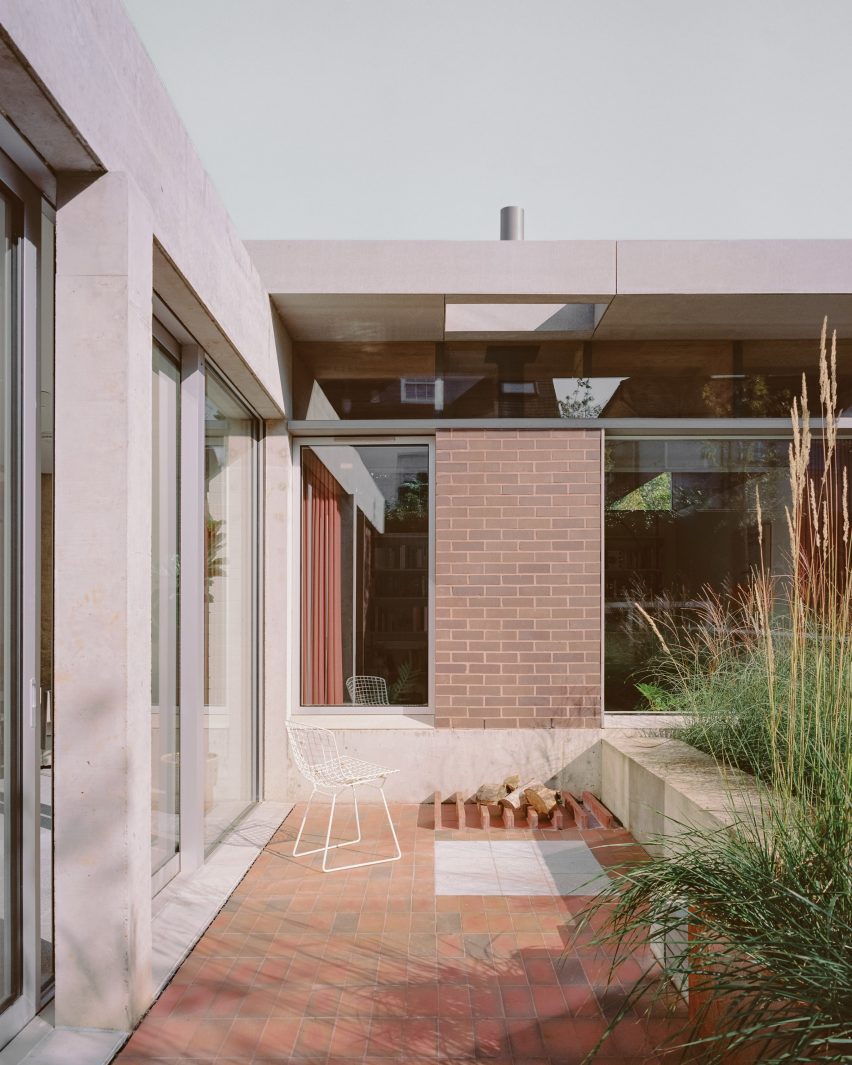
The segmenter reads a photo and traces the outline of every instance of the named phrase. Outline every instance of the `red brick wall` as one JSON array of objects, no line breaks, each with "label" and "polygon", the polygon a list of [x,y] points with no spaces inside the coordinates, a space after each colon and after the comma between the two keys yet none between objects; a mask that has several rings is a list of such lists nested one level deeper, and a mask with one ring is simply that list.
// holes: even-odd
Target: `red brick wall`
[{"label": "red brick wall", "polygon": [[446,430],[436,433],[436,727],[590,727],[600,725],[601,585],[601,439],[598,431],[572,430]]}]

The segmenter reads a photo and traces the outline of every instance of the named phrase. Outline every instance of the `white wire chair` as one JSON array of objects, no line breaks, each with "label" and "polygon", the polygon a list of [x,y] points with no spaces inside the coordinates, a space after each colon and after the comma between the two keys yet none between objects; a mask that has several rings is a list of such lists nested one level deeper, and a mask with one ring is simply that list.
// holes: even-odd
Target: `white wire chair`
[{"label": "white wire chair", "polygon": [[[293,857],[300,857],[323,852],[322,872],[336,871],[400,860],[402,853],[383,789],[387,777],[399,771],[353,758],[341,756],[335,736],[330,730],[302,724],[287,723],[287,731],[294,760],[299,771],[312,785],[312,791],[294,844]],[[328,868],[328,855],[330,850],[356,844],[361,841],[361,829],[356,787],[363,785],[375,787],[380,793],[397,852],[393,857],[377,859]],[[298,850],[313,797],[317,792],[331,796],[331,805],[324,846],[308,850]],[[347,788],[352,788],[357,834],[357,838],[334,844],[330,842],[337,795]]]},{"label": "white wire chair", "polygon": [[360,705],[389,705],[387,682],[383,676],[376,676],[362,675],[349,677],[346,681],[346,689],[353,704]]}]

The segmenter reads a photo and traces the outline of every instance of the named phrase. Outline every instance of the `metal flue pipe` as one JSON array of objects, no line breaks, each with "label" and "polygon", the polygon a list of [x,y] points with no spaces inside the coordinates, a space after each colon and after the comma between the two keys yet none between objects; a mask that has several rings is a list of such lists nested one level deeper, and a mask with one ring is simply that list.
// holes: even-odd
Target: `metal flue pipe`
[{"label": "metal flue pipe", "polygon": [[517,206],[506,206],[501,209],[500,216],[500,240],[524,240],[524,208]]}]

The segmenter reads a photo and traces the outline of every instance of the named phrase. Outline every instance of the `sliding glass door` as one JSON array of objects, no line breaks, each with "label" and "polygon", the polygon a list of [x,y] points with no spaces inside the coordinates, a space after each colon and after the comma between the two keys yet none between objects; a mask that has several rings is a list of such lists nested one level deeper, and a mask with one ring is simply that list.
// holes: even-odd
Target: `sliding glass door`
[{"label": "sliding glass door", "polygon": [[5,1008],[20,992],[20,880],[21,788],[19,755],[19,717],[15,710],[19,704],[20,682],[18,660],[20,591],[19,574],[19,521],[17,460],[18,408],[15,284],[15,240],[11,204],[0,198],[0,239],[2,243],[2,263],[0,269],[0,466],[2,564],[0,568],[0,593],[3,611],[2,654],[0,661],[0,783],[2,805],[2,830],[0,834],[0,916],[2,920],[2,942],[0,946],[0,1008]]},{"label": "sliding glass door", "polygon": [[204,734],[205,782],[204,786],[205,844],[209,850],[257,797],[257,598],[257,452],[258,420],[225,381],[208,368],[205,411],[205,547]]},{"label": "sliding glass door", "polygon": [[154,891],[158,890],[178,871],[180,836],[180,719],[179,696],[180,595],[180,368],[173,357],[155,342],[153,356],[152,437],[152,668],[151,676],[152,732],[152,874]]},{"label": "sliding glass door", "polygon": [[170,322],[167,330],[159,318],[154,321],[152,401],[151,683],[152,889],[154,895],[179,873],[191,873],[257,798],[258,638],[258,455],[259,421],[161,301],[157,310]]},{"label": "sliding glass door", "polygon": [[50,691],[52,684],[52,298],[53,278],[52,221],[38,193],[0,151],[0,607],[3,621],[0,636],[0,1048],[36,1014],[52,989],[52,760]]}]

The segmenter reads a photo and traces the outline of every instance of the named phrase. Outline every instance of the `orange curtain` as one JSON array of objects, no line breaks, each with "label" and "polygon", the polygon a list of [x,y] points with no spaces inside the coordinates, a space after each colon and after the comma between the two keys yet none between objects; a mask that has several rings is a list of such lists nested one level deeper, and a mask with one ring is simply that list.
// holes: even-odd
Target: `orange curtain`
[{"label": "orange curtain", "polygon": [[342,601],[342,535],[341,486],[311,450],[304,449],[302,468],[302,698],[305,705],[341,705],[343,701]]}]

